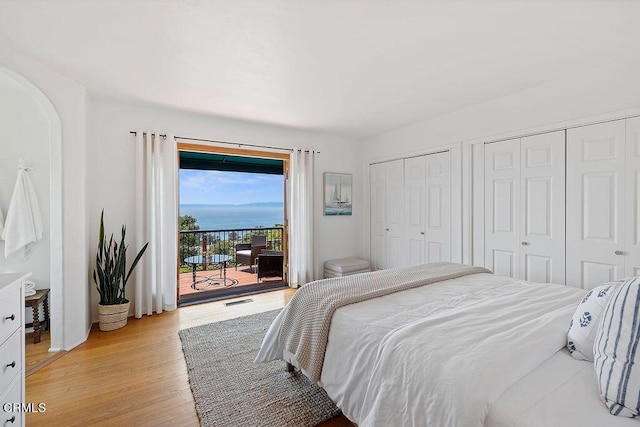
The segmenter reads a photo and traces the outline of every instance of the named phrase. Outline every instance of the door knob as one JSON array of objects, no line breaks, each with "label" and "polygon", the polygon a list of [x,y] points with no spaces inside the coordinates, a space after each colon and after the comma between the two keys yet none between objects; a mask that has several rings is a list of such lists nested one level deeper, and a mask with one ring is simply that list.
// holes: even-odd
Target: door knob
[{"label": "door knob", "polygon": [[615,255],[623,255],[623,251],[617,250],[613,253],[615,253]]},{"label": "door knob", "polygon": [[529,243],[524,241],[520,243],[524,246],[529,245]]}]

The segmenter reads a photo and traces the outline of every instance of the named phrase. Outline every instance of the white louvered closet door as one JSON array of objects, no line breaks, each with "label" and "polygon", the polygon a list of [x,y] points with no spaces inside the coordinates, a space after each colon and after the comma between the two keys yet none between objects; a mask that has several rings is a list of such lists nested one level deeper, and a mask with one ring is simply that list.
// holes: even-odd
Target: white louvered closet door
[{"label": "white louvered closet door", "polygon": [[640,275],[640,117],[629,119],[626,120],[626,180],[627,184],[625,202],[625,219],[626,229],[625,234],[626,238],[624,251],[625,265],[625,276]]},{"label": "white louvered closet door", "polygon": [[519,236],[520,222],[520,139],[514,139],[485,145],[485,265],[497,275],[518,278],[520,269],[520,258],[519,254],[520,244]]},{"label": "white louvered closet door", "polygon": [[568,130],[567,153],[567,284],[588,289],[611,280],[623,277],[625,273],[624,262],[625,229],[624,225],[625,193],[625,149],[625,121],[621,120]]}]

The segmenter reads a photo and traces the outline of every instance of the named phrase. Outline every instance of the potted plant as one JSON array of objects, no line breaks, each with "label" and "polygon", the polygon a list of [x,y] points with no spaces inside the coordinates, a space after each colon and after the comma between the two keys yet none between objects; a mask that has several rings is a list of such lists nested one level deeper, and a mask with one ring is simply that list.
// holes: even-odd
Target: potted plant
[{"label": "potted plant", "polygon": [[126,299],[125,292],[127,282],[137,264],[148,246],[148,241],[137,254],[128,271],[126,269],[126,256],[127,248],[125,244],[126,226],[122,226],[120,244],[115,240],[113,234],[107,239],[105,234],[103,218],[104,214],[104,209],[101,214],[96,265],[93,271],[93,280],[100,296],[98,307],[99,327],[101,331],[108,331],[117,329],[126,326],[130,302]]}]

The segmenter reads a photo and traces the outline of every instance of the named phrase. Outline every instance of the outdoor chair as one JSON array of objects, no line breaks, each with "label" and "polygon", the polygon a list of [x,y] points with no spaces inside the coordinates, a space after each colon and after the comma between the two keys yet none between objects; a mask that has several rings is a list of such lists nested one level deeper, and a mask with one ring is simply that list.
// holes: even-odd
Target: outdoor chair
[{"label": "outdoor chair", "polygon": [[244,243],[236,244],[236,271],[239,264],[250,266],[252,270],[258,256],[267,246],[266,235],[253,235],[251,239],[251,243]]},{"label": "outdoor chair", "polygon": [[282,251],[265,250],[259,255],[257,260],[258,280],[265,277],[279,277],[284,279],[283,270],[283,261],[284,259]]}]

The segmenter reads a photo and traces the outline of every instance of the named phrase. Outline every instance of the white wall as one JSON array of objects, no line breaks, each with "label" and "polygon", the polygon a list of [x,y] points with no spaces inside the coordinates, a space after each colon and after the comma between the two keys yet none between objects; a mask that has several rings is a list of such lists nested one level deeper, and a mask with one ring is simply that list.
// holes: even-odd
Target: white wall
[{"label": "white wall", "polygon": [[7,259],[4,253],[5,242],[0,240],[0,272],[31,271],[32,275],[31,280],[36,282],[38,289],[50,287],[50,220],[49,186],[50,180],[49,123],[37,100],[31,97],[27,90],[9,75],[0,70],[0,92],[2,100],[0,104],[0,129],[2,129],[0,159],[0,208],[6,217],[16,180],[18,163],[21,158],[32,167],[29,175],[34,188],[42,216],[44,229],[43,237],[25,257],[12,256]]},{"label": "white wall", "polygon": [[51,121],[50,150],[50,199],[51,267],[50,271],[52,328],[51,337],[53,349],[69,349],[86,339],[90,327],[88,289],[87,203],[85,182],[86,100],[86,91],[82,86],[58,73],[42,63],[24,54],[0,38],[0,66],[14,72],[39,89],[42,107],[46,109],[49,116],[57,119]]},{"label": "white wall", "polygon": [[[640,113],[640,81],[637,77],[640,61],[640,57],[631,57],[626,61],[618,63],[605,63],[599,68],[586,71],[566,79],[553,81],[541,86],[445,115],[429,119],[375,136],[360,140],[360,149],[363,154],[362,170],[369,162],[397,158],[453,143],[463,143],[463,191],[461,195],[463,202],[463,262],[471,263],[470,188],[471,184],[470,163],[471,143],[486,141],[578,125]],[[368,253],[368,239],[363,238],[361,252]],[[363,236],[369,234],[367,215],[362,230]]]},{"label": "white wall", "polygon": [[[222,118],[167,109],[118,103],[107,100],[92,99],[89,110],[88,181],[90,212],[90,241],[91,253],[97,244],[100,211],[105,208],[105,227],[109,230],[116,230],[125,222],[129,236],[134,236],[135,173],[135,137],[128,132],[143,129],[182,136],[287,148],[292,147],[321,151],[316,157],[315,194],[316,277],[321,277],[323,261],[331,258],[360,255],[359,226],[364,208],[362,204],[361,190],[360,154],[354,141],[350,139],[279,127]],[[350,173],[354,174],[354,211],[352,216],[324,217],[322,213],[322,186],[323,172]],[[92,292],[93,301],[97,300],[96,292]]]},{"label": "white wall", "polygon": [[[0,161],[0,209],[6,216],[16,181],[18,161],[23,161],[32,168],[29,173],[39,205],[44,227],[43,237],[24,257],[14,255],[5,259],[4,248],[5,242],[0,240],[0,272],[11,272],[30,271],[32,275],[30,280],[35,282],[37,289],[50,288],[50,205],[49,201],[50,171],[50,124],[47,116],[35,98],[10,74],[0,70],[0,129],[2,129]],[[27,324],[32,322],[32,310],[26,310],[25,315]]]},{"label": "white wall", "polygon": [[405,153],[431,146],[438,146],[455,142],[483,139],[490,140],[505,136],[515,135],[544,127],[552,128],[592,120],[593,116],[609,113],[614,117],[617,111],[640,107],[640,82],[637,78],[637,71],[640,66],[640,56],[620,63],[607,63],[596,69],[583,72],[570,78],[550,82],[544,85],[445,115],[429,119],[375,136],[362,139],[365,160],[374,159],[398,153]]}]

